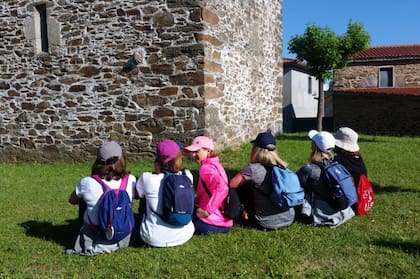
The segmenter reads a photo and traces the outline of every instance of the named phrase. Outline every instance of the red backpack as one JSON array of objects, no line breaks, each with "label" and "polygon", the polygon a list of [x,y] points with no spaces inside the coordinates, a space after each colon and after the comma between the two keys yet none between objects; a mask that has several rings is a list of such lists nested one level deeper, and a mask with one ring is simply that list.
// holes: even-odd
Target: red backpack
[{"label": "red backpack", "polygon": [[370,182],[367,177],[366,175],[362,174],[359,179],[358,186],[357,184],[357,189],[358,201],[356,205],[356,214],[359,215],[364,215],[368,213],[372,207],[374,203],[374,192]]}]

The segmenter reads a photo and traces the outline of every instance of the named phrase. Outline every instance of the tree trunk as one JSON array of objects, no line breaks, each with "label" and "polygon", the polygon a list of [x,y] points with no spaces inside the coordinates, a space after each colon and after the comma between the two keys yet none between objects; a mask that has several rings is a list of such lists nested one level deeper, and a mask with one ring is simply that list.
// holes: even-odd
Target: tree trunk
[{"label": "tree trunk", "polygon": [[319,93],[318,94],[318,103],[317,122],[317,129],[318,131],[322,131],[323,127],[324,107],[324,92],[323,88],[324,86],[324,82],[323,80],[319,80],[319,84],[318,89]]}]

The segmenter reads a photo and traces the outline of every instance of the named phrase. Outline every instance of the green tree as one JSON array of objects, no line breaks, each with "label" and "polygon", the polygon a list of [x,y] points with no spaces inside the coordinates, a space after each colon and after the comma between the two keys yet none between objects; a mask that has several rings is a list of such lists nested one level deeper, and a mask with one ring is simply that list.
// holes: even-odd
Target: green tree
[{"label": "green tree", "polygon": [[341,68],[347,65],[349,56],[365,49],[369,46],[370,40],[370,36],[364,29],[363,23],[352,23],[350,20],[346,33],[340,36],[335,34],[329,27],[320,27],[313,24],[308,25],[303,35],[294,35],[288,43],[288,50],[292,53],[296,54],[297,59],[304,62],[308,65],[310,74],[316,77],[319,81],[318,113],[317,118],[317,129],[322,131],[322,120],[324,116],[324,90],[323,92],[324,81],[333,78],[333,68]]}]

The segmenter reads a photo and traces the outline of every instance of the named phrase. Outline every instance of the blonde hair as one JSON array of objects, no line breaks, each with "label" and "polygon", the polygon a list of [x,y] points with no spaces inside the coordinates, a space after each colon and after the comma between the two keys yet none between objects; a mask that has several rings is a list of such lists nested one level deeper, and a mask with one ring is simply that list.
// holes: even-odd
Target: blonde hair
[{"label": "blonde hair", "polygon": [[254,145],[251,151],[250,160],[251,163],[258,163],[265,164],[280,165],[284,167],[287,167],[287,162],[283,161],[278,154],[275,148],[272,150],[270,150],[263,148],[258,147]]},{"label": "blonde hair", "polygon": [[313,141],[312,144],[312,151],[310,156],[309,159],[310,162],[321,162],[325,159],[332,159],[333,157],[333,155],[331,151],[325,152],[321,151],[316,145]]}]

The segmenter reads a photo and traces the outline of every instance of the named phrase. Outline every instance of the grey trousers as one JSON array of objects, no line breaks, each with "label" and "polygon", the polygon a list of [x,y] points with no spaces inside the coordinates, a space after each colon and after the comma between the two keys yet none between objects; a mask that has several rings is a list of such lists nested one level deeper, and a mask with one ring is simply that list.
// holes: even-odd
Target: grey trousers
[{"label": "grey trousers", "polygon": [[117,242],[108,240],[104,237],[100,236],[97,232],[92,229],[92,226],[84,224],[80,230],[73,249],[69,249],[64,252],[67,254],[78,254],[88,256],[92,256],[100,254],[109,253],[113,252],[121,248],[129,246],[131,234],[121,240]]}]

